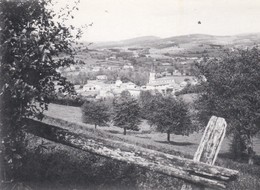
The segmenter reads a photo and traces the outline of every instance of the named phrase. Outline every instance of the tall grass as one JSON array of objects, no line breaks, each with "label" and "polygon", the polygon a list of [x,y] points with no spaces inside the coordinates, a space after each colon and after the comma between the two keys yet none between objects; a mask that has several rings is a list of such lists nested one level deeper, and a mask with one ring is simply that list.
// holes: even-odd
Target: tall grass
[{"label": "tall grass", "polygon": [[[176,190],[180,188],[184,182],[181,180],[136,167],[135,165],[120,162],[84,152],[79,150],[52,142],[30,135],[28,137],[30,146],[27,147],[28,153],[25,163],[18,174],[21,181],[32,189],[41,190],[70,190],[74,189],[81,190],[132,190],[136,189],[157,190]],[[244,163],[235,162],[228,158],[224,159],[218,159],[216,164],[225,167],[235,169],[240,171],[240,176],[238,180],[230,183],[227,189],[232,190],[260,190],[260,166],[256,165],[250,166]],[[44,147],[38,145],[44,145]]]}]

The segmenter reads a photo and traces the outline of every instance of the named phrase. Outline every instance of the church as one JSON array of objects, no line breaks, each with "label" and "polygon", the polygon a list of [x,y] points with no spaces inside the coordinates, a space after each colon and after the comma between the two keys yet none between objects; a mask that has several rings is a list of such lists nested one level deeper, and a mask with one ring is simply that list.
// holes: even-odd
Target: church
[{"label": "church", "polygon": [[152,91],[157,90],[164,95],[174,95],[175,92],[180,90],[182,89],[181,85],[176,83],[174,77],[175,76],[169,76],[160,78],[156,78],[156,74],[154,70],[150,72],[149,78],[149,82],[144,86],[143,87],[144,90],[150,90]]}]

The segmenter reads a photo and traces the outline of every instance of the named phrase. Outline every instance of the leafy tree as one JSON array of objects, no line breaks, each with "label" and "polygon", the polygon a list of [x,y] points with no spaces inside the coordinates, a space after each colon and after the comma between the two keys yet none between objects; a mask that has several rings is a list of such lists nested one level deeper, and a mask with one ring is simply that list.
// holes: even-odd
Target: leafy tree
[{"label": "leafy tree", "polygon": [[170,134],[173,133],[177,135],[187,135],[192,131],[191,128],[191,122],[190,120],[188,108],[186,104],[181,100],[177,100],[172,97],[168,96],[167,97],[163,97],[159,99],[155,100],[153,110],[157,110],[152,112],[153,113],[151,118],[150,119],[151,122],[157,126],[157,130],[161,132],[166,132],[167,134],[167,141],[170,141]]},{"label": "leafy tree", "polygon": [[134,130],[139,130],[138,125],[139,125],[141,121],[140,116],[140,108],[137,100],[131,97],[130,93],[127,91],[123,91],[120,96],[119,98],[114,101],[114,118],[113,116],[114,125],[115,125],[124,129],[124,135],[126,135],[126,131],[127,129]]},{"label": "leafy tree", "polygon": [[199,110],[199,117],[201,121],[207,121],[212,114],[227,119],[228,125],[228,132],[234,136],[234,141],[240,139],[245,146],[249,159],[249,163],[252,163],[254,153],[252,139],[260,130],[260,87],[259,83],[260,79],[260,56],[258,48],[255,47],[247,50],[238,50],[231,52],[227,52],[222,58],[216,59],[206,59],[200,64],[198,66],[200,73],[201,85],[202,83],[204,89],[200,96],[197,106]]},{"label": "leafy tree", "polygon": [[148,120],[148,122],[151,126],[154,125],[152,118],[153,118],[154,114],[157,110],[157,102],[161,99],[163,98],[162,94],[157,91],[154,93],[150,91],[143,91],[140,93],[139,100],[139,104],[141,108],[141,114],[143,118]]},{"label": "leafy tree", "polygon": [[[60,12],[59,16],[50,9],[51,2],[43,0],[20,0],[14,1],[0,0],[0,29],[1,27],[0,38],[1,43],[0,50],[0,74],[1,78],[0,83],[0,114],[1,140],[0,144],[1,152],[1,163],[3,175],[11,178],[15,177],[15,171],[21,166],[24,154],[25,137],[24,126],[21,121],[25,117],[35,117],[39,119],[43,118],[43,111],[47,109],[47,105],[50,100],[50,95],[54,93],[55,89],[54,81],[58,81],[61,92],[69,91],[73,91],[73,87],[55,70],[60,67],[69,65],[73,63],[73,52],[72,43],[76,37],[80,37],[78,32],[75,37],[71,34],[74,27],[67,27],[63,22],[67,17],[66,12],[63,17]],[[59,57],[61,54],[67,56]]]},{"label": "leafy tree", "polygon": [[104,102],[100,101],[92,101],[88,102],[86,101],[83,105],[81,109],[82,109],[82,119],[84,123],[87,123],[95,125],[95,129],[98,126],[106,126],[110,119],[109,109],[107,105]]},{"label": "leafy tree", "polygon": [[151,92],[152,91],[141,91],[139,97],[139,105],[141,109],[141,114],[144,119],[146,119],[147,118],[149,113],[149,109],[146,108],[150,105],[150,104],[152,100],[153,96]]}]

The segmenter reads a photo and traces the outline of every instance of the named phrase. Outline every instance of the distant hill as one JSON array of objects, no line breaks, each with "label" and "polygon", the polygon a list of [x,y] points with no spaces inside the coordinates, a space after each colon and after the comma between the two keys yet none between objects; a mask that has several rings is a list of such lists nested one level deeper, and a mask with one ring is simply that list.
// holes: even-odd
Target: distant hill
[{"label": "distant hill", "polygon": [[161,38],[154,36],[146,36],[119,41],[103,42],[98,43],[94,43],[90,45],[86,42],[82,42],[85,46],[92,50],[105,49],[130,49],[142,48],[149,49],[149,56],[153,58],[159,58],[184,57],[200,57],[205,55],[214,57],[219,56],[223,53],[224,49],[229,48],[246,48],[251,47],[256,45],[260,45],[260,33],[255,33],[251,34],[246,34],[227,36],[220,36],[201,34],[195,34],[176,36],[165,38]]},{"label": "distant hill", "polygon": [[245,34],[229,36],[218,36],[202,34],[193,34],[187,35],[177,36],[166,38],[161,38],[153,36],[146,36],[129,39],[120,41],[105,42],[95,43],[93,45],[94,48],[101,48],[122,47],[132,46],[145,47],[152,47],[156,48],[169,47],[176,45],[189,44],[205,45],[209,45],[212,44],[212,45],[237,46],[241,45],[250,46],[257,44],[260,44],[260,33],[255,33],[253,34]]},{"label": "distant hill", "polygon": [[140,46],[147,45],[152,42],[155,42],[161,39],[161,38],[154,36],[144,36],[142,37],[133,38],[129,39],[120,41],[102,42],[97,43],[93,43],[93,47],[96,48],[106,48],[117,47],[134,46]]}]

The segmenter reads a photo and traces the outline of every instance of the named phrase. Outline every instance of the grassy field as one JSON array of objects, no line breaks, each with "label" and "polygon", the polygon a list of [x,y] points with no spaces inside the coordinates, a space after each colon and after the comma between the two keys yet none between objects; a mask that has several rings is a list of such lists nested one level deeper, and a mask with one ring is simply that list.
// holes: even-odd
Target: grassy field
[{"label": "grassy field", "polygon": [[[162,133],[155,132],[155,130],[151,129],[145,120],[144,120],[140,126],[140,131],[136,132],[137,131],[128,131],[126,136],[122,135],[123,131],[121,128],[111,125],[108,127],[101,127],[99,128],[105,131],[114,134],[119,137],[126,139],[130,141],[142,144],[146,144],[161,147],[165,149],[178,151],[185,154],[194,155],[195,152],[200,142],[201,137],[203,132],[194,133],[187,136],[176,135],[172,134],[171,139],[172,142],[168,143],[166,140],[166,134]],[[61,119],[68,121],[82,124],[81,117],[81,111],[79,107],[66,106],[54,104],[49,104],[49,110],[45,114],[49,116]],[[226,137],[221,147],[220,154],[224,154],[228,153],[230,141],[229,137]],[[260,155],[260,141],[258,137],[254,141],[255,146],[254,149],[257,155]],[[93,128],[95,127],[90,125],[86,124],[83,125],[87,127]]]},{"label": "grassy field", "polygon": [[[45,190],[127,190],[142,189],[157,190],[179,190],[183,183],[181,180],[139,168],[134,165],[123,163],[110,159],[108,159],[59,144],[34,136],[28,134],[28,153],[25,158],[25,163],[19,175],[23,184],[26,184],[30,189]],[[142,147],[160,151],[167,153],[189,158],[192,158],[194,153],[198,146],[201,137],[201,133],[194,133],[187,137],[172,135],[172,143],[166,142],[166,134],[158,133],[151,129],[144,120],[141,126],[141,130],[137,132],[129,131],[126,136],[122,134],[123,130],[114,126],[104,127],[96,129],[92,126],[81,122],[81,113],[80,108],[51,104],[44,120],[45,122],[62,127],[79,134],[86,134],[108,139],[125,142],[137,145]],[[231,159],[228,155],[228,147],[229,139],[227,138],[222,146],[221,152],[217,158],[216,165],[237,170],[240,172],[238,180],[230,183],[227,189],[232,190],[260,190],[260,159],[253,165],[249,165],[244,162],[237,162]]]}]

